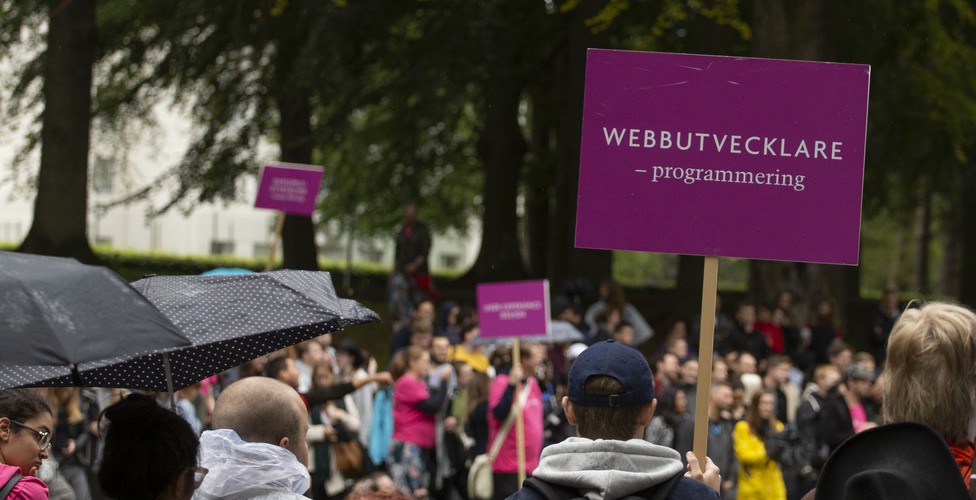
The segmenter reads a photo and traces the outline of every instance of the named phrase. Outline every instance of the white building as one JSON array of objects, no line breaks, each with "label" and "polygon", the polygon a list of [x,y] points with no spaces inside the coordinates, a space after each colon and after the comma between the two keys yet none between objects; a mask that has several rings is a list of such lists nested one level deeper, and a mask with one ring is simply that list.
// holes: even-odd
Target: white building
[{"label": "white building", "polygon": [[[150,130],[128,125],[122,133],[98,133],[93,131],[89,189],[89,236],[93,244],[110,246],[115,248],[183,255],[231,254],[240,257],[265,259],[270,251],[277,212],[252,207],[258,182],[252,177],[238,179],[239,200],[232,202],[175,207],[166,213],[155,217],[148,216],[152,209],[161,206],[175,190],[159,179],[179,161],[189,144],[191,124],[187,117],[161,104],[154,109],[159,126]],[[33,194],[20,191],[10,182],[1,182],[11,176],[13,154],[20,143],[8,136],[0,144],[0,237],[0,243],[16,244],[22,241],[30,228],[33,208]],[[393,236],[365,241],[358,239],[352,241],[333,226],[328,226],[316,237],[321,258],[342,261],[350,255],[353,262],[368,262],[393,265]],[[475,261],[480,245],[480,234],[475,227],[468,238],[452,233],[435,235],[429,263],[433,270],[465,269]],[[155,186],[146,200],[102,210],[96,208],[122,198],[147,185]],[[255,163],[260,164],[273,162],[277,153],[276,146],[267,146],[256,152]],[[35,154],[33,172],[38,168]]]}]

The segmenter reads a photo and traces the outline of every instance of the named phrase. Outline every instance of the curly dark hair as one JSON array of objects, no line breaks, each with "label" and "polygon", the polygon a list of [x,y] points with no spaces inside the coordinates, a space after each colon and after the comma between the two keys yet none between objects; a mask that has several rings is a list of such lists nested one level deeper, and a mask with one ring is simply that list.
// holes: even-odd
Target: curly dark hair
[{"label": "curly dark hair", "polygon": [[0,417],[6,417],[11,420],[25,422],[35,417],[44,412],[53,415],[52,408],[41,389],[10,389],[0,391]]},{"label": "curly dark hair", "polygon": [[[133,393],[105,410],[102,414],[109,422],[105,438],[103,463],[98,473],[98,480],[104,492],[111,497],[120,500],[153,500],[165,491],[175,491],[179,477],[197,465],[199,440],[188,422],[175,413],[162,407],[153,398]],[[193,481],[188,478],[184,483],[186,496],[192,493]]]}]

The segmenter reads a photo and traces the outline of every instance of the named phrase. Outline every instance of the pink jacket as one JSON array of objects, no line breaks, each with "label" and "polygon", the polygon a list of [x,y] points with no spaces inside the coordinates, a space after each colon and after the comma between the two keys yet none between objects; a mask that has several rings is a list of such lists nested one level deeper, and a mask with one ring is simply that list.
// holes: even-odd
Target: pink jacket
[{"label": "pink jacket", "polygon": [[435,445],[435,415],[425,413],[415,406],[429,397],[426,383],[409,374],[405,374],[395,382],[394,391],[393,420],[394,427],[393,438],[398,441],[412,443],[426,449],[433,449]]},{"label": "pink jacket", "polygon": [[[543,431],[543,406],[541,390],[535,378],[530,378],[523,390],[527,388],[530,392],[523,408],[525,445],[526,473],[530,476],[538,465],[543,445],[544,436]],[[496,420],[491,409],[498,405],[509,383],[509,377],[505,375],[497,375],[490,386],[488,418],[489,430],[488,452],[504,421]],[[503,473],[517,473],[516,426],[514,422],[492,467],[493,471]]]},{"label": "pink jacket", "polygon": [[[7,497],[10,500],[45,500],[49,498],[49,494],[47,486],[38,478],[31,476],[26,476],[20,480]],[[0,488],[16,473],[21,473],[20,468],[4,464],[0,464]]]}]

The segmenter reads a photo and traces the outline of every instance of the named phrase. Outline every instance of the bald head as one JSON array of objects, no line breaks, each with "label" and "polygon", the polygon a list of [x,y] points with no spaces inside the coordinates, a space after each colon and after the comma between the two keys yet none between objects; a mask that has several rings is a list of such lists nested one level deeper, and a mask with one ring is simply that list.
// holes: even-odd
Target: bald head
[{"label": "bald head", "polygon": [[282,446],[293,452],[303,463],[307,462],[307,447],[303,453],[299,446],[304,447],[305,437],[308,427],[307,411],[297,391],[280,381],[265,377],[249,377],[234,383],[222,392],[217,400],[213,411],[212,424],[215,429],[230,429],[236,432],[244,441],[265,443]]}]

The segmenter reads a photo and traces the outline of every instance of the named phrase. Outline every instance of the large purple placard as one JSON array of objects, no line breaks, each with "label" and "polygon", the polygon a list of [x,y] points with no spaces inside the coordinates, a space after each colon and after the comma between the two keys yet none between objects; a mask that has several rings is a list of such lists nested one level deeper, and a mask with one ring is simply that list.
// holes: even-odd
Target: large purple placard
[{"label": "large purple placard", "polygon": [[588,53],[582,135],[576,239],[577,247],[857,265],[858,255],[870,66],[862,65],[591,49]]},{"label": "large purple placard", "polygon": [[255,207],[274,209],[290,214],[297,215],[310,216],[314,211],[317,197],[323,174],[323,168],[319,166],[298,164],[276,164],[263,166]]},{"label": "large purple placard", "polygon": [[480,336],[489,338],[544,335],[548,334],[550,317],[547,280],[489,283],[478,284],[476,290],[479,318]]}]

